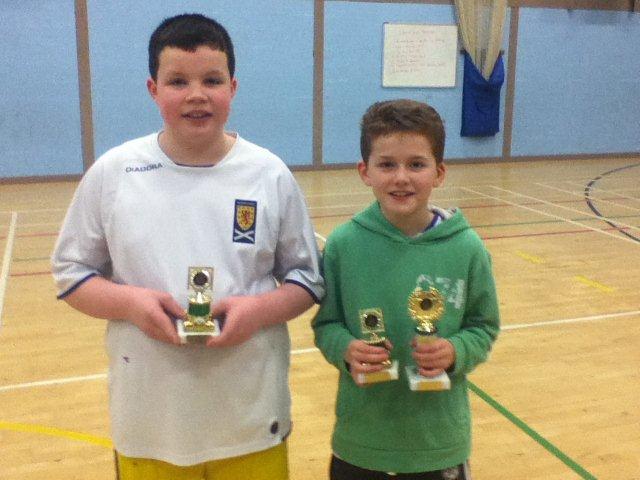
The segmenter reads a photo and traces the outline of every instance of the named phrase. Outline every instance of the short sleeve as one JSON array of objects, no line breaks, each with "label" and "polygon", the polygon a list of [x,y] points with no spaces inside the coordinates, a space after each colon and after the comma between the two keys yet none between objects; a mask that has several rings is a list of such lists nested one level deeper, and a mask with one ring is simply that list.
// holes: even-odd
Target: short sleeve
[{"label": "short sleeve", "polygon": [[104,229],[103,182],[104,170],[102,162],[96,162],[87,172],[81,181],[73,197],[57,239],[51,259],[53,277],[56,284],[58,298],[63,298],[89,278],[96,275],[110,276],[110,259]]}]

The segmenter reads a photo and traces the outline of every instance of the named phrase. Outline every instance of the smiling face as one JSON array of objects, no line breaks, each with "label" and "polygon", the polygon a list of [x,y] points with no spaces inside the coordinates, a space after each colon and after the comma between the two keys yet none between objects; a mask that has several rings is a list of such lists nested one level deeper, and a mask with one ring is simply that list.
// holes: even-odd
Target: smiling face
[{"label": "smiling face", "polygon": [[392,224],[408,236],[416,235],[424,230],[432,220],[433,214],[427,209],[432,190],[444,183],[445,167],[443,163],[437,164],[430,142],[426,136],[412,132],[399,132],[377,137],[372,141],[371,152],[367,162],[362,161],[358,165],[358,170],[364,183],[371,187],[385,217]]},{"label": "smiling face", "polygon": [[173,47],[164,47],[159,56],[159,66],[156,80],[150,77],[147,81],[148,90],[159,108],[164,122],[163,143],[198,148],[213,142],[224,143],[224,127],[230,114],[231,104],[237,88],[236,80],[229,73],[226,54],[219,50],[206,46],[198,46],[194,52]]}]

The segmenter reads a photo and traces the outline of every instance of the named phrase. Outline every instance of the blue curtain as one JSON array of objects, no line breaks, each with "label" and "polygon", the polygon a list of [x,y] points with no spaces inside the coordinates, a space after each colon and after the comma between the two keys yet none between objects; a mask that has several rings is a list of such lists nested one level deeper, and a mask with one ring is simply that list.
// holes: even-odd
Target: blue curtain
[{"label": "blue curtain", "polygon": [[493,136],[499,131],[500,92],[504,79],[504,68],[502,55],[499,55],[489,80],[485,79],[474,64],[469,54],[465,51],[464,58],[464,67],[461,136]]}]

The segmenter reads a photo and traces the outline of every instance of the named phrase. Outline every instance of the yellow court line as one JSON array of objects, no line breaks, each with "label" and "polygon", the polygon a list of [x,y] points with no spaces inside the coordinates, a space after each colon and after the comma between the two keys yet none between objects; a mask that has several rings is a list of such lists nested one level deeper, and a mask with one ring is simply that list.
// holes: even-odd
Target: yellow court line
[{"label": "yellow court line", "polygon": [[545,263],[545,260],[540,257],[534,256],[521,251],[516,251],[516,255],[525,260],[535,264],[541,264]]},{"label": "yellow court line", "polygon": [[33,433],[74,440],[92,444],[110,449],[113,449],[113,444],[110,439],[93,435],[50,427],[41,425],[6,422],[0,421],[0,430],[7,430],[11,431]]},{"label": "yellow court line", "polygon": [[579,275],[574,277],[575,280],[583,284],[597,289],[606,293],[612,293],[615,289],[611,287],[607,286],[583,276]]}]

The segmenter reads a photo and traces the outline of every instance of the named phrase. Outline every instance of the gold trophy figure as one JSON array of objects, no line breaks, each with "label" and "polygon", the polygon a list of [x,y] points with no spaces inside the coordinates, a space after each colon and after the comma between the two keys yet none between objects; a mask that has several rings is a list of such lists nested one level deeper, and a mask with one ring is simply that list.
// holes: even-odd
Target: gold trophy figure
[{"label": "gold trophy figure", "polygon": [[177,324],[177,328],[178,334],[183,344],[189,343],[204,342],[209,336],[216,336],[220,334],[220,329],[219,322],[211,317],[211,307],[213,287],[213,267],[189,267],[188,274],[189,302],[186,318],[185,320],[178,319]]},{"label": "gold trophy figure", "polygon": [[[385,347],[385,329],[382,310],[379,308],[371,308],[360,310],[359,314],[361,327],[362,332],[364,336],[363,340],[369,345]],[[383,382],[398,379],[398,364],[397,360],[387,360],[381,363],[384,369],[376,372],[358,374],[358,381],[363,384]]]},{"label": "gold trophy figure", "polygon": [[[415,338],[417,343],[424,343],[433,342],[437,337],[437,329],[436,324],[443,314],[445,307],[444,299],[440,293],[436,288],[431,287],[426,291],[418,287],[412,293],[409,298],[408,307],[409,313],[412,318],[417,324],[415,328],[416,336]],[[411,390],[418,391],[440,391],[450,389],[450,380],[445,371],[434,377],[426,377],[419,374],[416,366],[407,366],[406,371]]]}]

